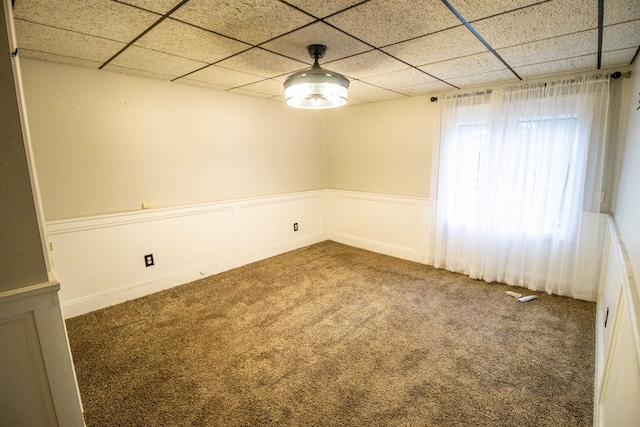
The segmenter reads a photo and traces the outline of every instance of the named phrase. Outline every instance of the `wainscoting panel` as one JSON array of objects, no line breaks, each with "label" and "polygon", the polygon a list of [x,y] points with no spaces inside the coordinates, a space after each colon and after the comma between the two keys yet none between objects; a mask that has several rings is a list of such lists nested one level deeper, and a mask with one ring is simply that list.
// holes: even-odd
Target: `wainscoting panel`
[{"label": "wainscoting panel", "polygon": [[615,220],[610,215],[607,226],[602,264],[600,289],[597,303],[596,330],[596,368],[594,426],[623,426],[640,425],[640,343],[640,299],[637,286],[626,251],[617,231]]},{"label": "wainscoting panel", "polygon": [[430,199],[330,190],[328,198],[328,216],[329,238],[335,241],[373,251],[414,261],[423,262],[425,253],[425,240],[427,233],[428,215],[430,204]]},{"label": "wainscoting panel", "polygon": [[[317,192],[307,196],[283,197],[276,199],[261,200],[243,203],[238,206],[237,224],[238,248],[239,256],[243,257],[261,259],[269,256],[272,249],[293,242],[301,242],[323,234],[323,207],[324,191],[321,198]],[[297,223],[297,232],[293,227]]]},{"label": "wainscoting panel", "polygon": [[58,298],[59,284],[54,281],[6,291],[0,292],[0,379],[0,424],[4,426],[62,426],[79,427],[84,426],[81,402],[77,387],[74,369]]},{"label": "wainscoting panel", "polygon": [[[51,222],[47,224],[48,237],[51,244],[54,269],[61,283],[60,297],[65,317],[71,317],[188,282],[258,260],[324,240],[325,236],[322,222],[325,191],[306,192],[193,206],[144,210],[134,212]],[[153,255],[154,266],[146,266],[145,255]],[[298,232],[293,231],[293,222],[298,222]]]}]

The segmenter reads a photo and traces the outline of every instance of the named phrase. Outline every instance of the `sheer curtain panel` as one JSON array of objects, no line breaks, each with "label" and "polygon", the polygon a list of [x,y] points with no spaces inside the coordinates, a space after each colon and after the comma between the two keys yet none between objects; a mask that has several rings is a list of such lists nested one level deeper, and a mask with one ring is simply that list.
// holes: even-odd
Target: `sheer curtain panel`
[{"label": "sheer curtain panel", "polygon": [[442,99],[441,136],[438,151],[436,195],[434,265],[490,282],[495,281],[582,299],[595,300],[597,292],[597,261],[600,251],[601,231],[599,211],[604,154],[604,139],[607,117],[609,86],[609,76],[594,76],[549,83],[524,85],[486,93],[453,96]]}]

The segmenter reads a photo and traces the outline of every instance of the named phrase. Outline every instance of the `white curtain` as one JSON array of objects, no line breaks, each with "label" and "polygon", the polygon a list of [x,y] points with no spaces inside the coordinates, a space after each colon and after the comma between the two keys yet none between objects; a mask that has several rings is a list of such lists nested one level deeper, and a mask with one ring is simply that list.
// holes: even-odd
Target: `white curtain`
[{"label": "white curtain", "polygon": [[609,76],[594,76],[544,84],[534,84],[509,88],[488,93],[451,96],[442,99],[442,117],[436,183],[434,266],[464,273],[473,278],[501,282],[556,294],[591,300],[596,299],[600,234],[599,212],[604,154],[604,139],[608,106]]}]

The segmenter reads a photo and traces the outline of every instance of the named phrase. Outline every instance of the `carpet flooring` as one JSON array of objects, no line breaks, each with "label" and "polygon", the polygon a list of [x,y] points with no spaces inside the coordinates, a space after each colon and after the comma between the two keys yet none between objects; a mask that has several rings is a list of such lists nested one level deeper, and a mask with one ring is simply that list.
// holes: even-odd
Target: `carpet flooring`
[{"label": "carpet flooring", "polygon": [[528,294],[534,293],[500,284],[489,284],[450,272],[327,241],[174,288],[66,320],[87,426],[251,426],[255,425],[328,426],[591,426],[593,406],[595,304],[542,293],[539,299],[524,304],[505,294],[506,289]]}]

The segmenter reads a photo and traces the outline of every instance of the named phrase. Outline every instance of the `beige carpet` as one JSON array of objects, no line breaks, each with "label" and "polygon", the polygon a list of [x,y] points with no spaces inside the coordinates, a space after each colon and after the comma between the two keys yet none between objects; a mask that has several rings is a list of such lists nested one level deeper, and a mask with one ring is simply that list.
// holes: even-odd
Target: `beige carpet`
[{"label": "beige carpet", "polygon": [[595,304],[541,294],[539,300],[521,304],[504,293],[512,287],[475,281],[463,276],[327,241],[169,290],[68,320],[67,326],[88,426],[249,426],[253,425],[370,426],[586,426],[592,424]]}]

